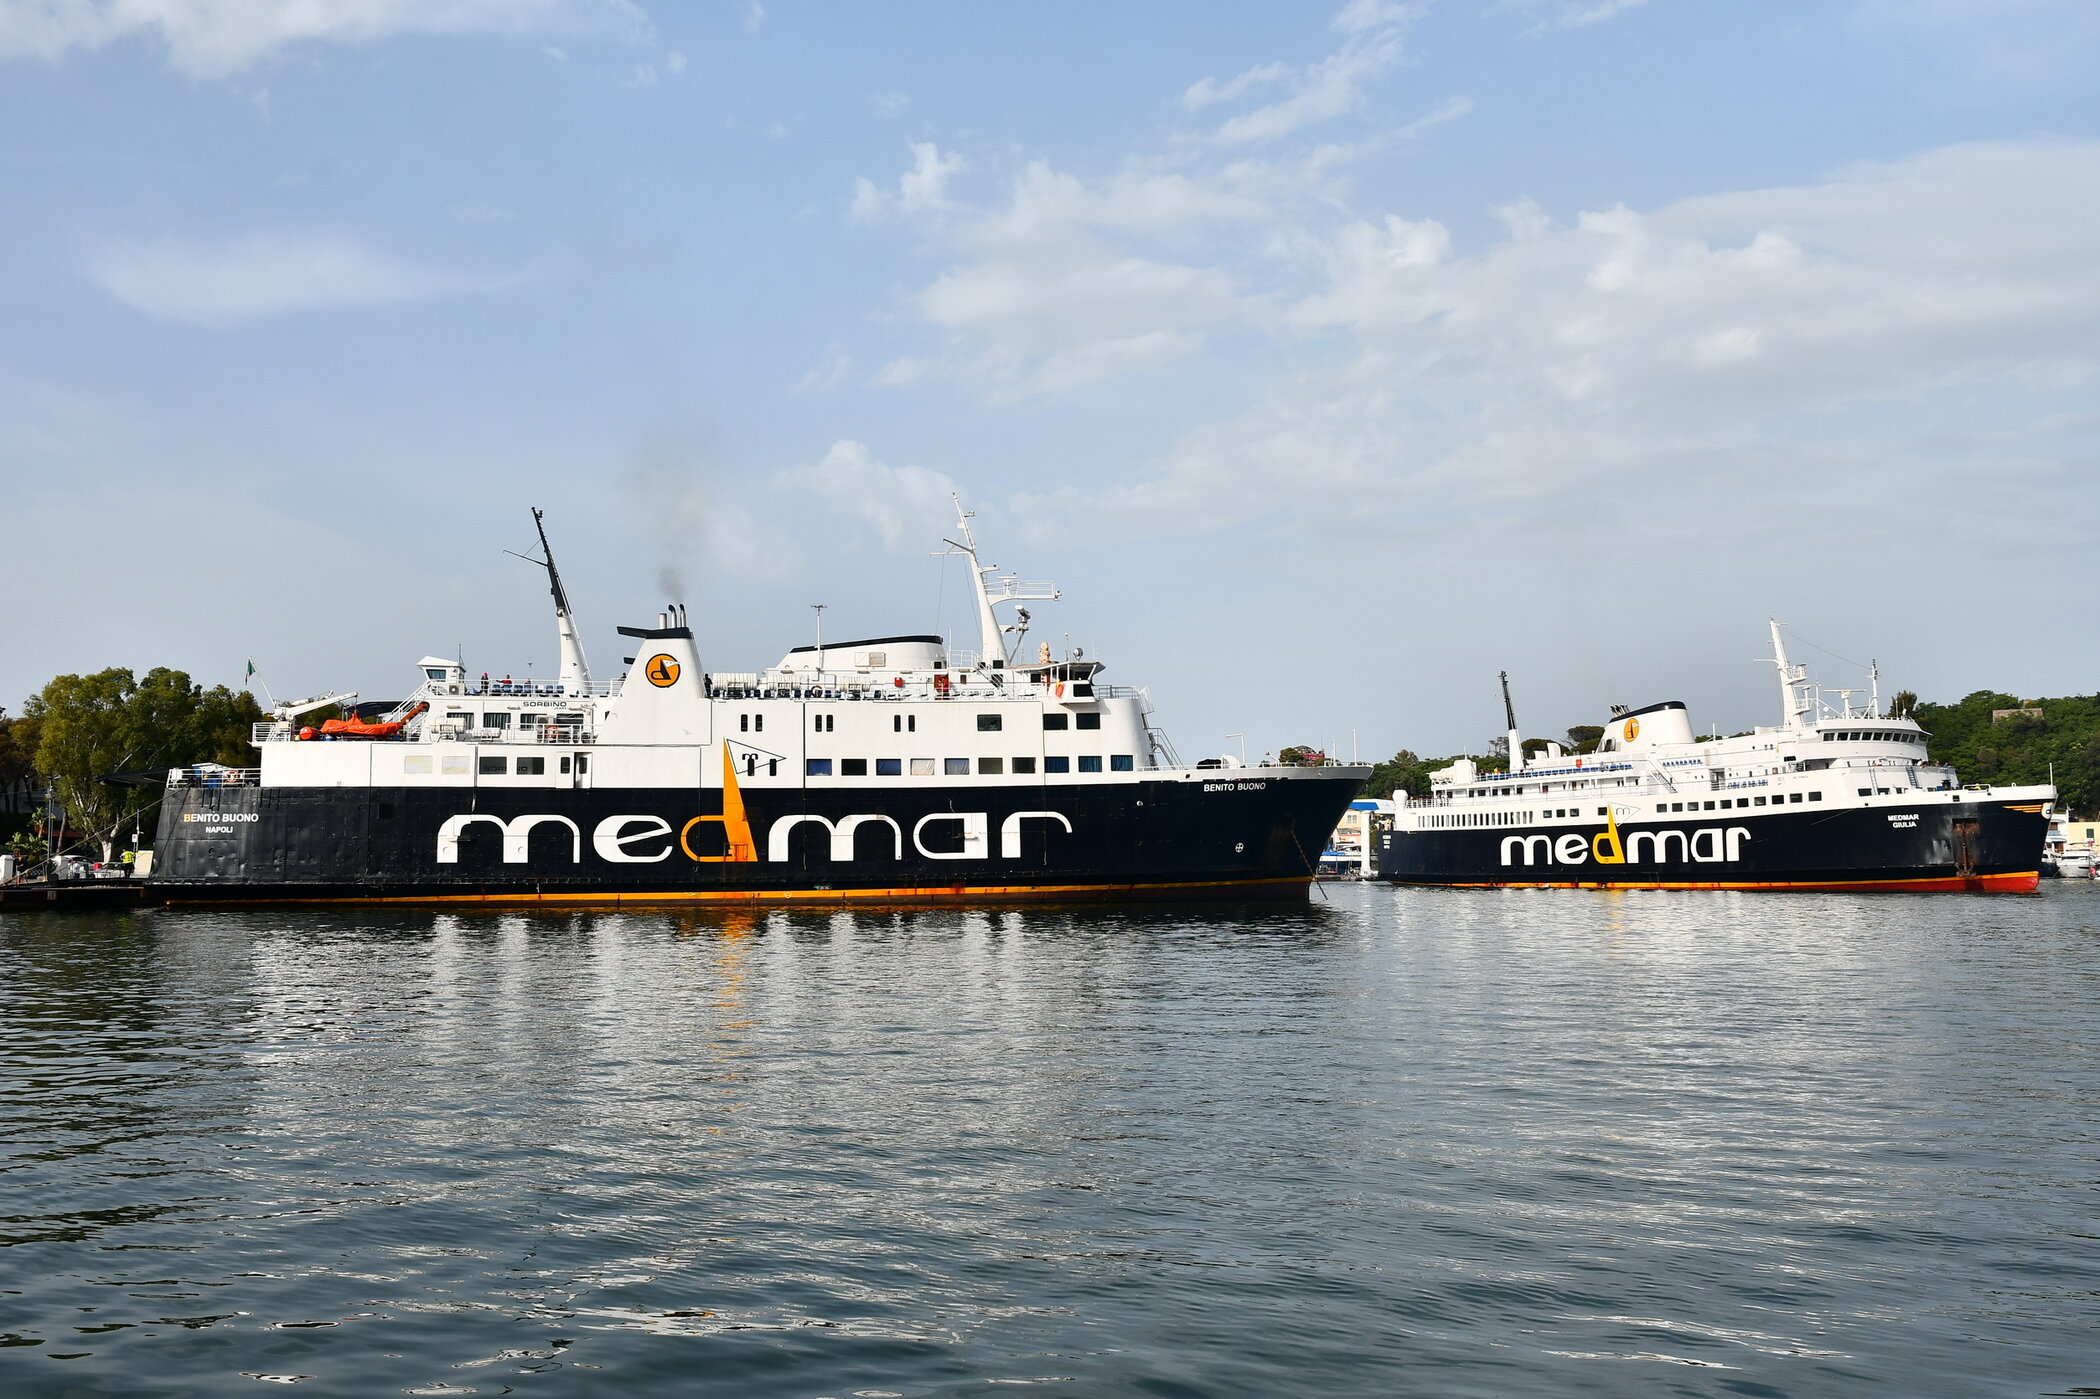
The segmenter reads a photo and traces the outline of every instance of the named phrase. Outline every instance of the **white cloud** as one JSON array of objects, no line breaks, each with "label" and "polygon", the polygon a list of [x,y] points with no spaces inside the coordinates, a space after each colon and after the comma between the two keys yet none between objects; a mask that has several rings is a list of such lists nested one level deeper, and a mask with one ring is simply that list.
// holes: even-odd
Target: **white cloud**
[{"label": "white cloud", "polygon": [[0,57],[31,57],[53,60],[76,51],[97,49],[118,41],[146,38],[165,46],[172,67],[193,77],[216,77],[239,71],[286,47],[307,42],[365,43],[403,34],[529,33],[550,29],[609,33],[631,38],[648,33],[647,20],[630,0],[302,0],[276,4],[266,0],[0,0]]},{"label": "white cloud", "polygon": [[[1296,89],[1286,98],[1227,119],[1212,134],[1213,141],[1228,145],[1254,144],[1276,140],[1313,124],[1328,121],[1358,109],[1363,104],[1362,86],[1394,65],[1402,55],[1402,29],[1396,25],[1353,33],[1339,51],[1295,74],[1263,77],[1260,82],[1292,81]],[[1255,84],[1249,81],[1275,65],[1243,74],[1216,90],[1221,95],[1235,88],[1242,92]]]},{"label": "white cloud", "polygon": [[1332,21],[1332,28],[1345,33],[1356,33],[1408,24],[1419,18],[1426,6],[1406,0],[1350,0]]},{"label": "white cloud", "polygon": [[1562,27],[1573,28],[1605,21],[1645,4],[1649,0],[1578,0],[1574,3],[1564,3],[1559,8],[1555,21]]},{"label": "white cloud", "polygon": [[745,12],[745,28],[747,32],[756,32],[764,25],[767,15],[765,6],[757,0],[749,0]]},{"label": "white cloud", "polygon": [[913,167],[902,175],[896,193],[888,194],[864,177],[857,180],[851,211],[855,220],[868,221],[892,214],[911,215],[949,208],[946,191],[947,181],[968,168],[967,161],[958,153],[943,155],[934,142],[917,142],[910,145],[914,160]]},{"label": "white cloud", "polygon": [[[1245,413],[1188,433],[1148,478],[1108,492],[1099,503],[1149,521],[1201,527],[1261,514],[1336,487],[1364,506],[1538,499],[1648,478],[1684,499],[1701,481],[1767,479],[1778,462],[1827,460],[1835,425],[1861,414],[1918,418],[1952,396],[2019,418],[2100,377],[2100,272],[2088,255],[2100,235],[2100,143],[2017,142],[1958,146],[1840,172],[1813,184],[1696,197],[1646,212],[1614,207],[1556,226],[1528,201],[1504,209],[1509,238],[1464,254],[1435,220],[1354,219],[1325,238],[1325,286],[1297,301],[1285,319],[1303,331],[1335,337],[1340,357],[1306,363]],[[1903,429],[1847,469],[1857,479],[1886,479]]]},{"label": "white cloud", "polygon": [[879,115],[887,119],[893,119],[903,114],[910,107],[910,96],[902,92],[883,92],[871,95],[869,100]]},{"label": "white cloud", "polygon": [[292,312],[397,303],[489,289],[502,284],[502,279],[470,277],[404,262],[340,235],[264,233],[220,243],[136,242],[109,244],[90,260],[89,274],[111,296],[149,314],[200,323],[217,323]]},{"label": "white cloud", "polygon": [[873,524],[890,550],[924,547],[925,539],[938,537],[942,525],[952,517],[954,481],[944,474],[914,464],[894,468],[876,460],[866,443],[840,438],[818,463],[776,472],[773,483],[778,488],[807,494],[836,510]]},{"label": "white cloud", "polygon": [[1273,62],[1248,69],[1223,84],[1209,77],[1200,80],[1185,91],[1182,100],[1185,107],[1194,111],[1219,102],[1236,100],[1256,87],[1278,82],[1291,75],[1294,70],[1287,64]]},{"label": "white cloud", "polygon": [[852,361],[842,346],[835,342],[828,345],[818,364],[811,368],[796,385],[795,393],[816,393],[829,391],[841,383],[851,369]]},{"label": "white cloud", "polygon": [[1462,96],[1449,99],[1425,115],[1399,128],[1394,134],[1401,139],[1412,139],[1435,127],[1468,115],[1475,109],[1476,104],[1471,98]]}]

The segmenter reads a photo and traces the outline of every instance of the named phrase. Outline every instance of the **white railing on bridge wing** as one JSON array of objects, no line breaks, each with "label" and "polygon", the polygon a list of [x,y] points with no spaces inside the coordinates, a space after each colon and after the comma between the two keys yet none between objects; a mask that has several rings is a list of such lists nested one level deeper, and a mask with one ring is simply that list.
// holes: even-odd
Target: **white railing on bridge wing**
[{"label": "white railing on bridge wing", "polygon": [[167,787],[208,788],[257,786],[261,784],[262,769],[258,768],[235,768],[207,765],[203,766],[170,769],[167,776]]}]

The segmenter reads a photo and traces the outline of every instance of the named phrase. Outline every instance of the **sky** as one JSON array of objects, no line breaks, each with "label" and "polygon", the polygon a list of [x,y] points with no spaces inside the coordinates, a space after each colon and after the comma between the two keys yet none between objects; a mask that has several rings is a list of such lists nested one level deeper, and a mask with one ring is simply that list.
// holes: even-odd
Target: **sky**
[{"label": "sky", "polygon": [[2081,0],[1583,0],[824,5],[772,0],[0,0],[0,702],[12,710],[54,673],[165,665],[238,686],[251,656],[274,695],[404,693],[422,654],[461,654],[473,672],[550,674],[556,655],[544,582],[523,562],[541,506],[598,674],[619,670],[621,626],[683,601],[711,670],[756,670],[823,629],[829,640],[939,630],[973,644],[960,566],[935,557],[961,494],[989,561],[1063,588],[1030,636],[1108,662],[1107,680],[1144,687],[1183,757],[1311,742],[1346,755],[1478,750],[1502,728],[1496,673],[1507,670],[1527,733],[1602,721],[1609,705],[1684,699],[1703,732],[1777,720],[1765,619],[1777,615],[1825,684],[1850,687],[1878,659],[1885,693],[2094,692],[2100,549],[2100,5]]}]

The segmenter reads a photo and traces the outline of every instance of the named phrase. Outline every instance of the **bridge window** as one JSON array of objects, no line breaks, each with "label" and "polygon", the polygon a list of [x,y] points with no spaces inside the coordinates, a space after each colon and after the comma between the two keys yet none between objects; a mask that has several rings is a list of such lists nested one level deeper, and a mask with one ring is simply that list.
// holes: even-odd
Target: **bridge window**
[{"label": "bridge window", "polygon": [[928,758],[912,758],[911,763],[911,776],[932,776],[935,772],[935,760]]},{"label": "bridge window", "polygon": [[876,776],[898,776],[902,774],[902,760],[896,759],[876,759]]},{"label": "bridge window", "polygon": [[478,765],[478,771],[480,775],[501,775],[507,772],[507,758],[500,756],[484,756],[479,758]]},{"label": "bridge window", "polygon": [[1012,760],[1011,770],[1014,775],[1034,775],[1037,770],[1037,760],[1032,757],[1017,757]]},{"label": "bridge window", "polygon": [[1134,755],[1112,755],[1110,762],[1111,771],[1134,771]]},{"label": "bridge window", "polygon": [[1062,713],[1046,713],[1043,717],[1043,726],[1045,730],[1066,730],[1069,725],[1068,716]]},{"label": "bridge window", "polygon": [[970,770],[970,764],[968,758],[946,758],[944,762],[944,775],[967,775]]},{"label": "bridge window", "polygon": [[1101,758],[1097,755],[1079,757],[1079,772],[1084,773],[1099,773],[1102,769]]},{"label": "bridge window", "polygon": [[868,774],[868,760],[864,759],[848,758],[840,760],[840,775],[850,777],[862,777]]},{"label": "bridge window", "polygon": [[978,759],[978,771],[980,775],[1004,775],[1004,759],[993,757]]},{"label": "bridge window", "polygon": [[529,775],[535,776],[544,775],[545,771],[545,757],[521,757],[517,759],[516,770],[517,774],[522,776]]},{"label": "bridge window", "polygon": [[1098,730],[1101,726],[1101,715],[1097,713],[1081,713],[1076,716],[1076,728],[1080,730]]},{"label": "bridge window", "polygon": [[1047,756],[1044,760],[1044,774],[1064,774],[1070,771],[1070,760],[1062,756]]},{"label": "bridge window", "polygon": [[832,760],[827,758],[822,759],[812,758],[806,760],[806,776],[832,776]]},{"label": "bridge window", "polygon": [[1759,806],[1763,806],[1767,804],[1767,798],[1761,795],[1753,798],[1754,805]]},{"label": "bridge window", "polygon": [[1821,791],[1812,791],[1807,794],[1807,799],[1812,802],[1817,802],[1823,799]]},{"label": "bridge window", "polygon": [[1789,795],[1787,799],[1790,803],[1798,804],[1803,801],[1803,797],[1801,793],[1797,792]]},{"label": "bridge window", "polygon": [[1002,730],[1003,724],[1003,716],[996,713],[981,713],[976,716],[976,729],[980,732],[997,732]]}]

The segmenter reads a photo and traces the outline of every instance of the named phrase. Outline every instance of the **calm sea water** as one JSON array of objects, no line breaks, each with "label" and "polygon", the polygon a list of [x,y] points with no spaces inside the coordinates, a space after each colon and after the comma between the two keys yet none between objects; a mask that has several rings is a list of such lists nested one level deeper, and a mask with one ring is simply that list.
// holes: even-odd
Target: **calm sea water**
[{"label": "calm sea water", "polygon": [[526,917],[383,913],[0,915],[0,1391],[20,1396],[224,1396],[282,1383],[312,1394],[913,1396],[1054,1395],[2100,1395],[2100,893],[2087,882],[2031,898],[1333,890],[1303,908]]}]

